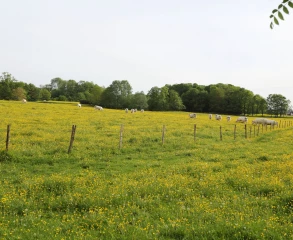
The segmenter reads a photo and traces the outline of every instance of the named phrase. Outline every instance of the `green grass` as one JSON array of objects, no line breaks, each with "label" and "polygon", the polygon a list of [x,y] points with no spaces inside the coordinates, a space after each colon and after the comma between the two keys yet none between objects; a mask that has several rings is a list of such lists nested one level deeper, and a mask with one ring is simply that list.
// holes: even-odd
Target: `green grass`
[{"label": "green grass", "polygon": [[[92,106],[78,108],[75,103],[59,104],[30,103],[24,104],[17,102],[0,101],[2,121],[0,125],[3,146],[0,152],[0,239],[293,239],[293,221],[292,126],[260,131],[259,136],[244,138],[244,124],[237,124],[237,133],[234,141],[234,128],[236,116],[232,116],[232,122],[208,120],[208,114],[198,114],[198,119],[190,119],[185,112],[150,112],[127,114],[122,110],[113,110],[95,111]],[[73,124],[77,125],[75,140],[70,154],[67,154]],[[5,149],[6,132],[7,124],[11,124],[11,136],[8,153]],[[120,129],[122,123],[124,127],[122,148],[119,150]],[[162,126],[166,125],[165,140],[162,145]],[[194,123],[197,127],[196,138],[194,142]],[[221,125],[223,137],[221,141],[219,133]],[[253,117],[249,117],[249,128]],[[291,121],[290,117],[282,120]]]}]

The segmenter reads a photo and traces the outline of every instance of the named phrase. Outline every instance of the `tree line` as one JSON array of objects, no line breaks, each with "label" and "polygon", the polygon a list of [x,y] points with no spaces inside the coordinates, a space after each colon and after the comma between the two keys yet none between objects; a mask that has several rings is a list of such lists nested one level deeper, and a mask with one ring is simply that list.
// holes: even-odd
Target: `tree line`
[{"label": "tree line", "polygon": [[107,87],[103,87],[93,83],[85,81],[65,80],[58,78],[53,78],[50,83],[39,87],[16,80],[10,73],[4,72],[0,78],[0,99],[9,100],[20,100],[24,98],[30,101],[42,101],[46,100],[63,101],[72,101],[79,102],[83,104],[100,105],[106,108],[119,109],[129,108],[146,109],[153,111],[176,111],[203,112],[227,114],[237,115],[242,114],[246,115],[263,114],[267,113],[276,116],[286,115],[289,110],[291,110],[290,101],[280,94],[270,94],[266,99],[259,95],[247,89],[229,84],[218,83],[205,86],[194,83],[167,84],[161,88],[156,86],[151,88],[147,94],[140,92],[133,93],[130,83],[126,80],[115,80]]}]

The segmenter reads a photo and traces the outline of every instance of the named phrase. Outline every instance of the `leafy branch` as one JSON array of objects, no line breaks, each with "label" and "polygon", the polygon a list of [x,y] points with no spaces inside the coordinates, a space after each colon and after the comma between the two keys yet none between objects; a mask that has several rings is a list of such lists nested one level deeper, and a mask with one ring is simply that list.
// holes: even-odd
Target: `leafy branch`
[{"label": "leafy branch", "polygon": [[289,14],[289,11],[286,5],[292,8],[293,8],[293,4],[292,2],[293,0],[283,0],[281,4],[278,7],[278,9],[274,9],[271,14],[270,17],[272,20],[270,24],[270,28],[273,29],[274,25],[274,24],[279,25],[279,23],[278,18],[282,20],[284,20],[283,13]]}]

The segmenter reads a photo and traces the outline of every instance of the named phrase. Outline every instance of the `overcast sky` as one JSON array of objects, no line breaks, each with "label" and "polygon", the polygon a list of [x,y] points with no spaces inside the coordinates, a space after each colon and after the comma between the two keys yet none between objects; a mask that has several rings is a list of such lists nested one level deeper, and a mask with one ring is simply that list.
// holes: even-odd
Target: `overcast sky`
[{"label": "overcast sky", "polygon": [[270,94],[282,94],[293,103],[293,9],[288,7],[290,12],[281,23],[272,30],[269,28],[271,11],[280,4],[283,0],[248,0],[244,1],[226,0],[212,0],[208,1],[190,0],[53,0],[0,0],[0,71],[10,73],[18,80],[38,86],[50,83],[51,79],[59,77],[65,80],[73,79],[77,81],[83,80],[107,87],[115,80],[128,80],[134,92],[141,91],[147,92],[154,86],[161,87],[166,84],[187,83],[196,83],[202,85],[221,83],[243,87],[266,98]]}]

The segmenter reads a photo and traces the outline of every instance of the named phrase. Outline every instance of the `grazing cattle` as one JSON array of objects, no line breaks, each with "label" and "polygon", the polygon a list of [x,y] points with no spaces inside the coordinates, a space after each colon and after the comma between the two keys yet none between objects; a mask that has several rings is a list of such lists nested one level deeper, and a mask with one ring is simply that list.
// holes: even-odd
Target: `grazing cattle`
[{"label": "grazing cattle", "polygon": [[22,99],[22,103],[27,103],[27,100],[26,99]]},{"label": "grazing cattle", "polygon": [[264,118],[258,118],[252,121],[253,126],[254,125],[278,125],[278,122],[273,120],[271,120]]},{"label": "grazing cattle", "polygon": [[236,121],[237,122],[243,123],[247,123],[248,122],[248,118],[244,116],[240,116],[242,117],[238,117]]},{"label": "grazing cattle", "polygon": [[142,114],[144,111],[144,109],[141,109]]},{"label": "grazing cattle", "polygon": [[126,107],[125,112],[128,113],[128,108],[127,109]]},{"label": "grazing cattle", "polygon": [[212,114],[209,114],[209,118],[211,121],[212,118]]},{"label": "grazing cattle", "polygon": [[267,125],[271,125],[274,126],[274,125],[278,126],[278,122],[274,120],[269,120],[268,118],[267,123]]},{"label": "grazing cattle", "polygon": [[78,107],[82,107],[81,106],[80,102],[79,104],[77,104]]},{"label": "grazing cattle", "polygon": [[189,114],[189,117],[192,118],[196,118],[196,113],[193,113]]},{"label": "grazing cattle", "polygon": [[103,110],[103,107],[96,105],[93,107],[97,110]]},{"label": "grazing cattle", "polygon": [[258,124],[265,125],[266,123],[267,119],[263,118],[256,118],[258,119],[254,119],[252,122],[253,125],[260,125]]},{"label": "grazing cattle", "polygon": [[231,120],[231,116],[227,116],[227,118],[226,118],[228,122]]},{"label": "grazing cattle", "polygon": [[134,113],[135,111],[135,109],[131,109],[131,113]]},{"label": "grazing cattle", "polygon": [[134,109],[134,112],[137,112],[137,109]]},{"label": "grazing cattle", "polygon": [[217,114],[216,115],[216,120],[222,121],[220,120],[222,120],[222,116]]}]

